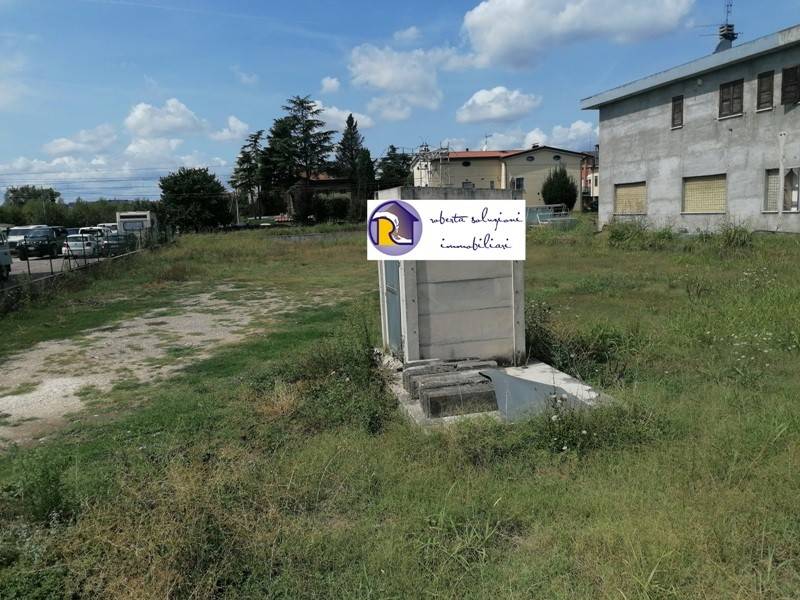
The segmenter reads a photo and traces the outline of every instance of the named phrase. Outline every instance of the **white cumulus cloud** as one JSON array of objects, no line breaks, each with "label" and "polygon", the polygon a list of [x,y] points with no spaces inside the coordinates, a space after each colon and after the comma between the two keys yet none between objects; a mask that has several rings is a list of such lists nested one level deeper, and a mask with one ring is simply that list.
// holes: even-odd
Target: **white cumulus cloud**
[{"label": "white cumulus cloud", "polygon": [[176,138],[135,138],[130,143],[125,150],[125,154],[141,161],[156,161],[171,157],[175,151],[184,141]]},{"label": "white cumulus cloud", "polygon": [[531,94],[526,94],[518,90],[510,90],[503,86],[498,86],[491,89],[482,89],[474,93],[471,98],[458,109],[456,115],[456,120],[461,123],[469,123],[489,121],[513,121],[526,115],[541,104],[541,97]]},{"label": "white cumulus cloud", "polygon": [[340,88],[340,83],[339,79],[334,77],[327,76],[322,78],[321,83],[321,90],[320,90],[322,94],[329,94],[338,92]]},{"label": "white cumulus cloud", "polygon": [[435,48],[427,50],[419,49],[407,51],[398,51],[388,47],[379,48],[371,44],[364,44],[352,49],[348,65],[353,83],[358,86],[382,92],[382,96],[374,98],[370,104],[370,109],[380,113],[383,118],[390,120],[401,120],[409,117],[413,108],[418,107],[433,110],[439,107],[443,94],[438,86],[438,70],[454,70],[464,68],[470,64],[470,60],[451,48]]},{"label": "white cumulus cloud", "polygon": [[249,125],[233,115],[230,115],[227,120],[227,126],[220,130],[210,133],[209,136],[213,140],[222,142],[235,141],[240,141],[244,139],[249,132]]},{"label": "white cumulus cloud", "polygon": [[419,40],[421,36],[421,32],[418,27],[414,26],[409,27],[401,30],[395,31],[393,35],[393,39],[397,42],[404,43],[410,43]]},{"label": "white cumulus cloud", "polygon": [[178,133],[190,133],[202,131],[205,127],[205,123],[200,119],[184,104],[175,98],[168,99],[162,108],[145,103],[140,103],[134,106],[125,120],[125,127],[137,138],[166,137]]},{"label": "white cumulus cloud", "polygon": [[586,121],[578,120],[566,127],[558,125],[554,127],[548,141],[549,144],[554,146],[578,150],[591,150],[597,142],[598,134],[598,127]]},{"label": "white cumulus cloud", "polygon": [[116,142],[117,136],[113,126],[106,123],[92,129],[81,130],[72,137],[63,137],[54,139],[44,144],[43,148],[44,152],[52,156],[61,156],[75,154],[93,154],[105,150]]},{"label": "white cumulus cloud", "polygon": [[627,42],[666,33],[680,27],[694,5],[694,0],[485,0],[466,13],[463,22],[463,29],[476,55],[477,64],[481,66],[505,65],[515,67],[527,66],[535,62],[541,51],[550,46],[590,38],[607,38],[617,42]]},{"label": "white cumulus cloud", "polygon": [[326,106],[320,102],[316,101],[315,106],[321,110],[320,119],[323,120],[328,128],[336,130],[340,130],[344,129],[348,117],[351,113],[354,119],[358,122],[359,129],[364,129],[374,127],[374,121],[370,116],[352,111],[341,109],[335,106]]}]

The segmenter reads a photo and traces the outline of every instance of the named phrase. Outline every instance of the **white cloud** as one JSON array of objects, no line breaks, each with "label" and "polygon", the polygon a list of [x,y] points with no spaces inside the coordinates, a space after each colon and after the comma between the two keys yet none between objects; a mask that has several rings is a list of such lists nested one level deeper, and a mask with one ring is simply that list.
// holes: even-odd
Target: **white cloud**
[{"label": "white cloud", "polygon": [[559,125],[554,127],[549,139],[549,144],[558,147],[577,150],[591,150],[597,142],[598,132],[598,127],[586,121],[578,120],[565,127]]},{"label": "white cloud", "polygon": [[523,148],[529,148],[535,145],[546,145],[548,142],[548,136],[545,132],[538,128],[535,128],[525,134],[523,142]]},{"label": "white cloud", "polygon": [[327,76],[322,78],[321,83],[321,93],[326,94],[335,93],[339,91],[340,87],[340,81],[334,77]]},{"label": "white cloud", "polygon": [[379,115],[383,119],[389,121],[398,121],[408,119],[411,115],[411,107],[405,99],[390,97],[392,96],[383,96],[371,99],[368,104],[368,110]]},{"label": "white cloud", "polygon": [[374,126],[374,121],[370,116],[363,114],[343,109],[333,106],[326,106],[320,102],[315,101],[315,106],[321,110],[320,118],[323,120],[328,128],[338,130],[344,130],[347,118],[351,114],[358,123],[359,129],[366,129]]},{"label": "white cloud", "polygon": [[116,132],[112,126],[108,124],[103,124],[93,129],[85,130],[81,130],[75,135],[71,137],[63,137],[54,139],[43,145],[44,152],[53,156],[61,156],[75,154],[94,154],[104,150],[113,145],[117,138]]},{"label": "white cloud", "polygon": [[251,86],[257,84],[259,80],[259,76],[256,74],[243,71],[238,65],[231,66],[231,71],[235,74],[239,82],[245,85]]},{"label": "white cloud", "polygon": [[397,42],[402,43],[410,43],[419,40],[421,36],[421,32],[418,27],[414,26],[409,27],[401,30],[395,31],[393,35],[393,39]]},{"label": "white cloud", "polygon": [[205,127],[205,122],[199,119],[188,107],[175,98],[166,101],[163,107],[159,108],[146,103],[140,103],[134,106],[125,120],[125,124],[129,131],[136,137],[144,138],[157,137],[164,137],[178,133],[189,133],[202,131]]},{"label": "white cloud", "polygon": [[491,89],[482,89],[474,93],[472,97],[456,111],[456,120],[460,123],[470,123],[488,121],[512,121],[526,115],[541,104],[541,97],[530,94],[525,94],[518,90],[510,90],[503,86],[498,86]]},{"label": "white cloud", "polygon": [[[598,127],[580,119],[567,126],[555,125],[549,134],[538,128],[525,132],[519,129],[502,132],[496,132],[488,136],[487,149],[494,150],[507,150],[529,148],[534,145],[547,145],[577,151],[591,150],[597,142]],[[483,142],[475,146],[481,147]]]},{"label": "white cloud", "polygon": [[172,156],[174,152],[183,142],[183,140],[174,138],[134,138],[125,150],[126,154],[140,161],[158,161]]},{"label": "white cloud", "polygon": [[480,143],[476,145],[476,148],[491,150],[511,150],[521,148],[522,141],[524,136],[522,132],[518,131],[512,131],[510,132],[495,132],[489,135]]},{"label": "white cloud", "polygon": [[437,75],[439,70],[454,70],[463,68],[471,64],[471,59],[450,48],[436,48],[425,50],[398,51],[388,47],[380,48],[370,44],[364,44],[352,49],[348,66],[354,84],[384,93],[384,95],[372,100],[370,109],[380,113],[385,119],[398,120],[409,118],[412,108],[417,107],[433,110],[439,107],[443,94],[439,88]]},{"label": "white cloud", "polygon": [[249,125],[233,115],[229,115],[227,122],[227,126],[220,130],[209,134],[210,138],[216,141],[224,142],[233,141],[240,141],[244,139],[249,132]]},{"label": "white cloud", "polygon": [[603,37],[618,42],[627,42],[669,32],[679,27],[694,5],[694,0],[485,0],[466,13],[463,22],[463,29],[473,48],[478,66],[503,65],[515,67],[527,66],[535,62],[541,51],[549,46],[592,38]]}]

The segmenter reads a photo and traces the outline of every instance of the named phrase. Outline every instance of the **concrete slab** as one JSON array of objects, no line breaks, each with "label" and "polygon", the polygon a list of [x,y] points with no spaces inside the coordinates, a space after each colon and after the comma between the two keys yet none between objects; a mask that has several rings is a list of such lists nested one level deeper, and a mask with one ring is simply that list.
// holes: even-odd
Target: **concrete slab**
[{"label": "concrete slab", "polygon": [[583,382],[549,365],[537,361],[522,367],[511,367],[503,369],[485,369],[480,372],[492,380],[495,385],[498,409],[506,420],[515,421],[524,419],[552,408],[554,401],[567,408],[577,409],[592,408],[610,400],[609,396],[597,391]]}]

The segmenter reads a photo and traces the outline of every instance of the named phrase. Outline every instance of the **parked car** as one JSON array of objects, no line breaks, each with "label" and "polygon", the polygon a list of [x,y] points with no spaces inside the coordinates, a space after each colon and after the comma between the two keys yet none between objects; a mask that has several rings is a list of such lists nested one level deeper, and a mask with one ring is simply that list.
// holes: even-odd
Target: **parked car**
[{"label": "parked car", "polygon": [[23,237],[23,241],[17,244],[16,249],[20,260],[27,260],[31,257],[47,257],[54,258],[58,256],[61,246],[65,238],[62,236],[58,236],[55,228],[45,227],[42,227],[33,229]]},{"label": "parked car", "polygon": [[65,256],[78,257],[96,257],[100,255],[101,249],[101,242],[94,236],[86,234],[78,234],[76,235],[71,235],[67,237],[63,247],[63,253]]},{"label": "parked car", "polygon": [[24,226],[12,227],[8,232],[7,240],[10,253],[13,256],[17,255],[17,248],[24,241],[24,237],[34,230],[39,229],[47,229],[47,225],[31,225],[29,226]]},{"label": "parked car", "polygon": [[134,249],[136,245],[136,241],[135,236],[115,233],[109,235],[101,241],[101,251],[104,256],[112,256],[122,254],[130,251]]},{"label": "parked car", "polygon": [[83,227],[79,229],[78,234],[84,234],[93,236],[97,238],[100,243],[110,235],[114,233],[111,230],[105,227],[98,227]]},{"label": "parked car", "polygon": [[118,233],[118,225],[115,221],[114,223],[101,223],[96,226],[99,228],[104,228],[108,229],[113,233]]},{"label": "parked car", "polygon": [[0,232],[0,281],[4,281],[8,279],[10,274],[12,259],[8,246],[6,233]]}]

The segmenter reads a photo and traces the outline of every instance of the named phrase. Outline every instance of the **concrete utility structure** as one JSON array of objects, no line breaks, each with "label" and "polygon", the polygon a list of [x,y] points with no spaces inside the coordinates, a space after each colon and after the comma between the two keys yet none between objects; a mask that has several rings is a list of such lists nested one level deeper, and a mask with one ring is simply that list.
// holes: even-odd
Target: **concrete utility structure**
[{"label": "concrete utility structure", "polygon": [[421,149],[414,158],[411,166],[415,187],[427,187],[490,190],[512,190],[526,200],[526,206],[536,206],[544,204],[541,194],[541,188],[548,174],[557,166],[562,165],[578,186],[575,209],[581,211],[580,188],[582,163],[588,157],[584,153],[547,146],[535,145],[531,148],[522,150],[509,150],[451,151],[445,148],[436,150]]},{"label": "concrete utility structure", "polygon": [[721,41],[716,53],[582,100],[582,109],[599,109],[599,145],[601,153],[599,219],[600,228],[614,218],[645,218],[660,225],[668,225],[690,231],[713,228],[728,218],[744,222],[754,229],[800,233],[800,25],[733,47],[736,34],[728,23],[720,29]]},{"label": "concrete utility structure", "polygon": [[[516,364],[525,357],[523,263],[519,261],[419,261],[387,260],[379,263],[379,279],[382,329],[384,345],[405,362],[426,359],[458,360],[463,359],[491,359],[508,364]],[[473,190],[403,187],[378,191],[378,200],[461,199],[465,201],[515,198],[511,190]]]}]

